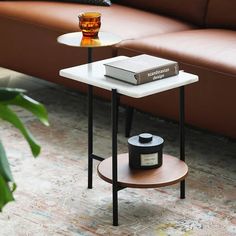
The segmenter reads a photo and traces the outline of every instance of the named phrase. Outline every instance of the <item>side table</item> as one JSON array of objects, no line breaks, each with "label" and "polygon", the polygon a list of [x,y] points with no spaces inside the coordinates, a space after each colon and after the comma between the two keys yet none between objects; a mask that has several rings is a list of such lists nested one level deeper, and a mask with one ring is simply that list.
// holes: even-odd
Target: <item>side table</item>
[{"label": "side table", "polygon": [[[102,162],[98,166],[98,175],[104,180],[112,184],[113,206],[113,225],[118,226],[118,191],[127,187],[138,188],[153,188],[170,185],[180,182],[180,197],[181,199],[185,198],[185,178],[188,172],[188,168],[185,162],[185,147],[184,124],[184,86],[198,81],[198,76],[181,71],[180,71],[179,75],[156,81],[140,85],[133,85],[104,76],[105,72],[105,68],[103,64],[113,61],[126,58],[125,56],[121,56],[112,58],[91,63],[60,70],[60,75],[73,80],[88,84],[88,86],[95,86],[112,92],[112,157],[105,159],[92,153],[92,157]],[[123,154],[117,155],[117,98],[119,94],[135,98],[140,98],[165,91],[177,88],[179,88],[179,109],[180,117],[179,121],[180,129],[180,159],[172,156],[166,155],[163,156],[163,166],[157,169],[145,170],[131,170],[128,166],[128,154]],[[89,102],[88,111],[89,109],[88,120],[93,119],[93,115],[91,111],[92,107]],[[89,150],[93,145],[92,139],[90,139],[88,145]],[[90,162],[88,168],[91,174],[92,165]],[[91,129],[92,123],[89,123],[89,130]],[[92,182],[92,176],[88,176],[90,177]]]}]

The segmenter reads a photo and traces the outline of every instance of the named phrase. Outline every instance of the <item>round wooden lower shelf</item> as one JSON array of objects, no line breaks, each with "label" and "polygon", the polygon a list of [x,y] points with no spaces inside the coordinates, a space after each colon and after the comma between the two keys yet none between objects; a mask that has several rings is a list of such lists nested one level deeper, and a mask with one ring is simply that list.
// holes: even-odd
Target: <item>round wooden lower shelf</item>
[{"label": "round wooden lower shelf", "polygon": [[[124,153],[126,154],[121,154],[117,156],[118,162],[118,184],[120,187],[141,188],[154,188],[161,187],[174,184],[181,181],[187,176],[188,172],[188,167],[185,162],[182,161],[175,157],[168,155],[163,154],[163,163],[161,167],[153,169],[145,170],[138,170],[130,169],[128,157],[128,153]],[[101,178],[107,182],[112,183],[112,156],[102,161],[98,166],[98,174]]]}]

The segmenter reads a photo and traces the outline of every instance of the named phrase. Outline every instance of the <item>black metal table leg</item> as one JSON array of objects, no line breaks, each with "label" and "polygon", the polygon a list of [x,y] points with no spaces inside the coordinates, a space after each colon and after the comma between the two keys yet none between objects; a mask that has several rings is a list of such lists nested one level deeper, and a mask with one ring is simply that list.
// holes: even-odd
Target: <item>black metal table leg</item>
[{"label": "black metal table leg", "polygon": [[132,125],[133,115],[134,108],[129,106],[127,106],[126,109],[126,116],[125,131],[125,137],[130,137],[130,133]]},{"label": "black metal table leg", "polygon": [[112,89],[112,182],[113,202],[113,224],[114,226],[118,226],[118,192],[119,190],[117,182],[117,117],[118,95],[116,89]]},{"label": "black metal table leg", "polygon": [[[185,101],[184,90],[184,86],[183,86],[179,88],[179,121],[180,133],[180,160],[185,161],[185,132],[184,128],[185,116]],[[185,180],[182,180],[180,183],[180,198],[183,199],[185,198]]]},{"label": "black metal table leg", "polygon": [[88,63],[92,63],[92,48],[89,47],[88,50],[88,57],[87,61]]},{"label": "black metal table leg", "polygon": [[92,155],[93,151],[93,86],[89,85],[88,86],[88,188],[91,189],[92,187],[93,166],[93,159]]},{"label": "black metal table leg", "polygon": [[[88,86],[88,188],[91,189],[92,187],[93,168],[93,159],[92,155],[93,151],[93,86],[89,85]],[[88,63],[91,63],[92,61],[92,48],[88,48]]]}]

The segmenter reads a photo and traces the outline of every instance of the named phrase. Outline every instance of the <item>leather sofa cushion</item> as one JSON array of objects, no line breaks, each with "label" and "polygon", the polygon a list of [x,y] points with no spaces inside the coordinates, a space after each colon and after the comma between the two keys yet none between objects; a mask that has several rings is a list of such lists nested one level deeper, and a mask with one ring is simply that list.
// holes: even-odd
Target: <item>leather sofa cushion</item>
[{"label": "leather sofa cushion", "polygon": [[204,23],[204,19],[208,0],[148,0],[114,0],[111,2],[117,2],[117,3],[141,9],[143,9],[147,10],[151,12],[154,12],[166,15],[180,19],[197,25],[203,25]]},{"label": "leather sofa cushion", "polygon": [[[42,2],[27,1],[17,2],[5,1],[0,3],[0,18],[5,18],[10,19],[13,21],[18,21],[23,22],[27,25],[28,24],[62,33],[67,32],[71,32],[79,30],[78,23],[78,16],[79,12],[88,11],[96,11],[101,12],[102,16],[101,22],[102,20],[101,30],[112,32],[119,35],[125,39],[141,38],[143,37],[171,32],[191,29],[194,28],[192,25],[153,13],[143,11],[116,4],[112,4],[112,7],[107,7],[73,3],[53,2],[48,1]],[[138,30],[132,30],[134,29],[140,29]]]},{"label": "leather sofa cushion", "polygon": [[163,57],[166,58],[175,60],[179,62],[205,68],[209,70],[236,77],[236,62],[235,58],[236,52],[236,43],[235,45],[236,32],[234,31],[222,29],[203,29],[199,30],[194,30],[182,32],[170,33],[168,34],[150,37],[138,40],[131,40],[122,42],[118,47],[135,51],[141,53],[145,53]]},{"label": "leather sofa cushion", "polygon": [[206,23],[207,27],[218,27],[232,29],[236,29],[236,1],[234,0],[210,0],[208,5],[208,9],[206,17]]}]

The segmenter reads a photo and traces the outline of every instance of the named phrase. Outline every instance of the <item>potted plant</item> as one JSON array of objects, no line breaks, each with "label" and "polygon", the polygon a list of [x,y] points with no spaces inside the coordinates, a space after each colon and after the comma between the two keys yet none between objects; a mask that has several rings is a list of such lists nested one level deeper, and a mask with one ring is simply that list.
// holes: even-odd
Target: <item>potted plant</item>
[{"label": "potted plant", "polygon": [[[32,99],[24,94],[25,90],[20,89],[6,88],[0,88],[0,119],[4,120],[10,123],[18,129],[22,134],[28,143],[30,147],[32,153],[34,157],[38,156],[40,152],[40,146],[18,116],[10,107],[12,105],[19,106],[29,111],[39,119],[43,124],[47,126],[49,125],[47,112],[44,106],[40,103]],[[17,186],[12,175],[8,160],[3,145],[0,139],[0,211],[2,211],[2,208],[9,202],[14,200],[13,193]]]}]

